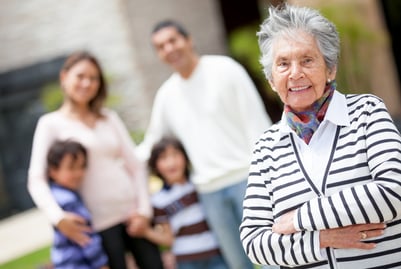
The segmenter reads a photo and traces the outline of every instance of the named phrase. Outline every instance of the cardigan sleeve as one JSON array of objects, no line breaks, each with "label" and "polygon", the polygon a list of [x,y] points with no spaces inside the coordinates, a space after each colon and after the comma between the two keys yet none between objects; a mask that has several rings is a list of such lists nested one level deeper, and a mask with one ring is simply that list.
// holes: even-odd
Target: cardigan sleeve
[{"label": "cardigan sleeve", "polygon": [[[326,197],[320,197],[309,201],[297,209],[294,219],[294,225],[297,230],[304,230],[308,231],[345,226],[354,224],[387,222],[401,215],[401,142],[400,135],[392,121],[390,116],[383,102],[377,98],[371,98],[365,104],[367,108],[358,118],[364,119],[364,123],[357,126],[364,126],[366,150],[367,165],[370,171],[371,180],[367,183],[347,187],[338,192]],[[313,212],[324,212],[324,214],[313,214]]]},{"label": "cardigan sleeve", "polygon": [[118,134],[120,141],[120,149],[121,155],[124,161],[124,165],[134,181],[136,195],[137,195],[137,213],[150,218],[152,215],[152,208],[150,202],[150,193],[148,185],[148,176],[146,168],[143,162],[140,161],[136,155],[136,146],[129,134],[123,122],[115,112],[110,111],[110,119]]},{"label": "cardigan sleeve", "polygon": [[272,231],[272,226],[274,222],[273,210],[272,191],[270,187],[268,170],[264,162],[261,152],[260,140],[257,144],[252,159],[246,192],[243,203],[243,219],[240,228],[240,235],[244,250],[253,263],[262,264],[292,266],[307,264],[321,261],[325,259],[321,254],[319,242],[319,232],[314,231],[310,232],[304,231],[288,235],[277,234]]},{"label": "cardigan sleeve", "polygon": [[29,168],[28,173],[28,190],[34,202],[38,208],[42,210],[49,219],[53,225],[57,225],[60,220],[64,217],[63,211],[56,202],[50,190],[46,173],[47,167],[46,159],[48,150],[51,144],[55,139],[56,130],[54,130],[51,118],[45,115],[40,118],[37,124],[34,135]]}]

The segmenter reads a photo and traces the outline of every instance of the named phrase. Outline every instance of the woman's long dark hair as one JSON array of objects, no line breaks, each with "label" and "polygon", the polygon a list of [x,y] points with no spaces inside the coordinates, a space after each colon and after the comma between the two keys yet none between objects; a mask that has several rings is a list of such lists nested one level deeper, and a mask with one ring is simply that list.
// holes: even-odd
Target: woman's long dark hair
[{"label": "woman's long dark hair", "polygon": [[98,70],[99,80],[99,87],[98,91],[96,95],[89,103],[89,107],[91,111],[100,117],[102,116],[101,111],[107,96],[107,87],[106,83],[101,66],[95,56],[90,53],[86,51],[77,51],[69,56],[64,63],[61,72],[67,72],[76,64],[82,61],[86,60],[90,62],[95,65]]}]

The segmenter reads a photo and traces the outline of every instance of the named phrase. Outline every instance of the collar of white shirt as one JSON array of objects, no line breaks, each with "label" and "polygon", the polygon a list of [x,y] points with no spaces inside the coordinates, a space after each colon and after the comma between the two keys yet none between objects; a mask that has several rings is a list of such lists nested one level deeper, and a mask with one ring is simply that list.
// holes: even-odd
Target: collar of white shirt
[{"label": "collar of white shirt", "polygon": [[[332,99],[325,116],[324,121],[329,121],[335,125],[340,126],[350,126],[350,121],[348,113],[348,109],[345,96],[339,92],[335,91]],[[287,123],[285,113],[283,113],[281,120],[278,124],[279,128],[279,132],[273,133],[272,137],[274,144],[278,143],[283,136],[288,134],[292,131]]]}]

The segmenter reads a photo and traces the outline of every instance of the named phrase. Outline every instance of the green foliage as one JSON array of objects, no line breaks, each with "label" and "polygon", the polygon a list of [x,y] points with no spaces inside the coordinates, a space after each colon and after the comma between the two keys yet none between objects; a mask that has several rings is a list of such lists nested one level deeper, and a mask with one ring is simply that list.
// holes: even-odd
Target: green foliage
[{"label": "green foliage", "polygon": [[339,90],[345,93],[350,92],[356,93],[359,92],[370,92],[370,83],[369,78],[370,72],[369,67],[371,64],[370,58],[365,56],[374,53],[374,45],[385,39],[367,27],[365,20],[360,12],[358,12],[359,7],[357,3],[350,1],[342,4],[335,4],[324,6],[320,10],[324,16],[325,16],[335,24],[340,35],[341,45],[340,57],[337,72],[337,83],[339,86]]},{"label": "green foliage", "polygon": [[259,62],[260,54],[256,34],[258,30],[258,24],[252,24],[239,28],[231,33],[229,37],[229,41],[230,51],[232,55],[233,55],[242,62],[245,62],[249,69],[253,72],[262,74],[261,70],[261,66]]},{"label": "green foliage", "polygon": [[276,94],[272,91],[267,89],[271,89],[263,73],[261,65],[259,61],[260,57],[260,52],[257,38],[256,34],[259,29],[259,23],[255,23],[257,22],[241,27],[231,32],[228,38],[230,54],[243,65],[244,65],[252,77],[259,87],[263,87],[265,92],[273,99],[277,98]]},{"label": "green foliage", "polygon": [[49,264],[50,262],[50,247],[46,247],[41,249],[40,249],[29,254],[11,261],[4,264],[0,265],[0,269],[37,269]]},{"label": "green foliage", "polygon": [[143,140],[145,133],[143,130],[133,130],[135,131],[130,131],[130,133],[131,137],[136,144],[138,144],[143,141]]},{"label": "green foliage", "polygon": [[110,108],[114,108],[118,106],[121,102],[121,96],[113,94],[111,94],[109,93],[105,102],[105,106]]},{"label": "green foliage", "polygon": [[[46,84],[43,88],[40,95],[40,99],[44,107],[46,112],[48,112],[56,110],[62,105],[64,97],[63,91],[60,86],[58,82],[53,82]],[[105,104],[105,106],[110,108],[117,107],[121,102],[121,97],[117,95],[113,94],[112,95],[109,91]]]},{"label": "green foliage", "polygon": [[[384,37],[368,28],[365,23],[365,19],[358,10],[361,8],[358,3],[351,1],[341,3],[336,3],[322,6],[319,10],[325,16],[335,24],[340,34],[341,46],[339,64],[337,70],[337,83],[341,92],[366,92],[370,91],[369,73],[370,60],[366,55],[374,53],[374,44],[381,42],[386,41]],[[256,34],[259,30],[259,21],[237,29],[230,34],[229,39],[229,48],[232,56],[247,67],[253,78],[264,82],[266,88],[269,89],[269,85],[266,81],[262,72],[262,68],[259,62],[260,54]],[[267,91],[270,96],[275,95],[271,90]]]},{"label": "green foliage", "polygon": [[43,88],[41,92],[40,99],[44,107],[47,112],[53,111],[59,108],[61,105],[63,101],[63,93],[58,83],[59,82],[53,82],[46,84]]}]

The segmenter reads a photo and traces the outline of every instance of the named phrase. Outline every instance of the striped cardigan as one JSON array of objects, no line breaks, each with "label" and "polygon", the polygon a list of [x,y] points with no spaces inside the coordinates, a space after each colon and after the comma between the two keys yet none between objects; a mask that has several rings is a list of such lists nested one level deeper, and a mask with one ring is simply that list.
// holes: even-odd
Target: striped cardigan
[{"label": "striped cardigan", "polygon": [[[383,102],[374,95],[345,95],[349,119],[349,126],[338,126],[333,143],[328,164],[317,164],[326,166],[322,189],[317,187],[308,176],[295,146],[292,134],[280,133],[278,123],[271,127],[256,144],[250,169],[247,189],[243,205],[243,221],[240,227],[240,234],[244,249],[251,260],[258,264],[277,264],[283,267],[356,269],[367,268],[401,268],[401,142],[400,135],[393,123]],[[319,230],[334,228],[355,224],[387,222],[384,236],[368,239],[378,244],[373,250],[319,248]],[[298,232],[288,235],[273,233],[271,229],[274,220],[295,208],[294,225]]]}]

